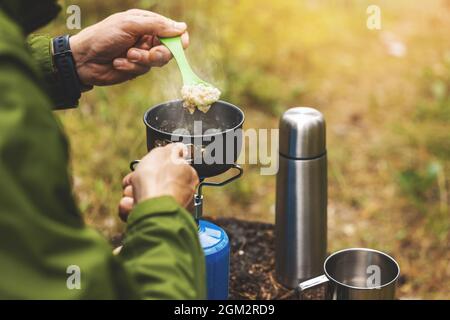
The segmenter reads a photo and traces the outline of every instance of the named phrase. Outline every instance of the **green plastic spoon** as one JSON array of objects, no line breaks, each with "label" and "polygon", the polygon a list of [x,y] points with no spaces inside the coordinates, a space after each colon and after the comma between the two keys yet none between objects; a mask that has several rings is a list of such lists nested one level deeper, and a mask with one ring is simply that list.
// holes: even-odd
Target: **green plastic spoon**
[{"label": "green plastic spoon", "polygon": [[160,38],[161,43],[165,45],[169,49],[173,55],[178,65],[180,72],[181,72],[184,85],[193,85],[202,84],[212,86],[212,85],[198,77],[192,69],[185,55],[180,35],[175,37]]}]

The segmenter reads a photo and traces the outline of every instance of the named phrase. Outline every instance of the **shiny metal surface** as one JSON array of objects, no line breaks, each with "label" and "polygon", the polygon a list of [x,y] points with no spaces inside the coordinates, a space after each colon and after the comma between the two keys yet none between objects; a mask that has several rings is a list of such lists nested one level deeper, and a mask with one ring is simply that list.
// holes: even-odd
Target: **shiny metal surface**
[{"label": "shiny metal surface", "polygon": [[275,244],[276,258],[276,277],[280,283],[289,288],[297,288],[299,281],[311,278],[323,273],[323,263],[326,257],[327,241],[327,163],[325,141],[325,122],[321,113],[315,109],[299,107],[290,109],[283,114],[280,121],[280,143],[279,170],[277,175]]},{"label": "shiny metal surface", "polygon": [[299,284],[299,288],[301,292],[302,292],[315,287],[329,282],[329,280],[327,276],[325,275],[321,275],[305,281],[304,281]]},{"label": "shiny metal surface", "polygon": [[297,107],[295,108],[291,108],[282,115],[279,126],[280,130],[280,139],[279,150],[282,155],[292,158],[315,158],[325,153],[326,149],[325,121],[323,115],[318,111],[312,108],[304,107]]},{"label": "shiny metal surface", "polygon": [[[303,291],[323,283],[327,282],[326,293],[326,299],[343,300],[389,300],[395,298],[395,291],[396,283],[400,273],[400,269],[398,264],[393,258],[386,254],[377,250],[362,248],[352,248],[339,251],[329,256],[326,260],[323,267],[325,275],[322,275],[299,284],[299,290]],[[378,277],[379,283],[374,282],[374,277]]]},{"label": "shiny metal surface", "polygon": [[311,160],[293,160],[280,156],[280,165],[277,178],[275,243],[276,247],[276,275],[279,282],[289,288],[297,288],[298,282],[322,274],[324,260],[326,256],[327,240],[327,163],[326,156]]}]

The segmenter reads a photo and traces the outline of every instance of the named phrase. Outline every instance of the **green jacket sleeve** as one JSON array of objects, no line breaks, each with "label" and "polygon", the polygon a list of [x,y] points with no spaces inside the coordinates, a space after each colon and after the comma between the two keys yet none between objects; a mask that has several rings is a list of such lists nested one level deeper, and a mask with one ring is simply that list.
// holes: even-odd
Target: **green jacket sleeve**
[{"label": "green jacket sleeve", "polygon": [[205,297],[204,262],[193,219],[170,198],[153,199],[139,204],[131,215],[123,251],[120,256],[114,256],[108,243],[94,230],[85,225],[74,201],[68,170],[68,148],[66,139],[50,108],[52,104],[40,86],[38,72],[31,64],[32,58],[24,43],[19,41],[21,34],[14,28],[12,23],[5,23],[0,11],[0,268],[0,299],[92,299],[181,298],[192,299]]},{"label": "green jacket sleeve", "polygon": [[[1,156],[0,171],[0,298],[114,299],[119,298],[196,299],[205,297],[204,262],[193,219],[170,198],[153,199],[138,205],[131,215],[122,255],[113,257],[110,246],[94,231],[84,225],[72,196],[67,168],[68,158],[66,141],[52,115],[46,98],[20,70],[7,63],[0,63],[0,152]],[[66,284],[68,277],[66,270],[71,264],[81,269],[81,289],[69,290]]]},{"label": "green jacket sleeve", "polygon": [[202,250],[199,243],[197,232],[197,226],[190,214],[179,207],[172,197],[165,196],[154,200],[144,202],[136,206],[129,218],[127,231],[123,247],[119,256],[124,259],[126,268],[130,271],[136,282],[140,284],[140,294],[147,298],[170,299],[188,299],[205,298],[205,264]]}]

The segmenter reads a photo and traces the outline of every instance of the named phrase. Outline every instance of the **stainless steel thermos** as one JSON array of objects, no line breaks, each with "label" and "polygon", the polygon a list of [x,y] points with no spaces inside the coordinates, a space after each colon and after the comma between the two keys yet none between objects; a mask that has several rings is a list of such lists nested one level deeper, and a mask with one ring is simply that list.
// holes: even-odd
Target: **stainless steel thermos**
[{"label": "stainless steel thermos", "polygon": [[304,107],[298,107],[287,110],[280,119],[279,150],[279,168],[277,176],[276,205],[276,272],[277,280],[287,288],[296,288],[300,282],[317,276],[323,273],[323,264],[326,256],[327,242],[327,177],[326,134],[325,121],[323,115],[315,109]]}]

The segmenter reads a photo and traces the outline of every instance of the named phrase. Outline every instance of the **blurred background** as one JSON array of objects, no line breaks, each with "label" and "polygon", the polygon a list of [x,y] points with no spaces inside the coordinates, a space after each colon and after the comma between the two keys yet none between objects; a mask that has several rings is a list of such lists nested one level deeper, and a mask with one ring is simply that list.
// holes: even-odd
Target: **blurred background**
[{"label": "blurred background", "polygon": [[[57,20],[40,32],[56,35],[67,33],[65,8],[72,4],[80,5],[83,28],[116,12],[135,7],[154,11],[188,23],[191,41],[187,54],[195,70],[205,79],[217,85],[223,92],[223,98],[241,107],[246,113],[245,128],[277,128],[280,114],[292,106],[312,106],[324,113],[327,123],[327,137],[329,164],[329,252],[348,247],[369,247],[389,252],[398,260],[402,270],[399,291],[399,298],[450,298],[450,0],[413,1],[317,0],[111,0],[107,1],[78,0],[61,2],[64,9]],[[99,87],[83,96],[79,108],[57,113],[64,125],[71,142],[73,181],[79,205],[88,222],[110,239],[125,227],[117,218],[117,204],[121,196],[121,179],[128,171],[129,161],[145,154],[145,131],[141,116],[148,107],[180,96],[181,79],[174,61],[167,66],[126,84],[105,88]],[[205,210],[207,214],[274,223],[275,176],[260,176],[259,166],[247,166],[244,177],[222,188],[205,188]],[[380,5],[383,24],[381,30],[369,30],[366,25],[367,17],[366,8],[372,4]]]}]

